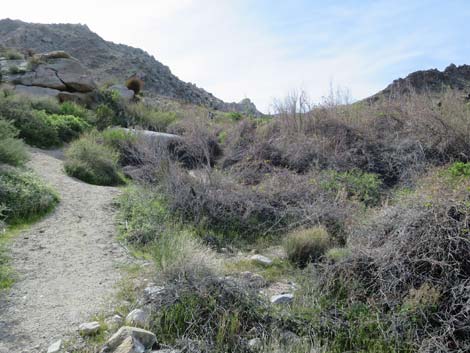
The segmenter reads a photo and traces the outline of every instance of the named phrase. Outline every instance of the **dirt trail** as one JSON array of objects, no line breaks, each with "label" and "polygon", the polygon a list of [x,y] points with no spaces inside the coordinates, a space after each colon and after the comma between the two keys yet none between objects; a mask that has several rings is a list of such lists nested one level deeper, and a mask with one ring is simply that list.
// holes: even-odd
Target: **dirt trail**
[{"label": "dirt trail", "polygon": [[101,310],[106,310],[106,302],[114,291],[116,282],[120,279],[119,266],[129,261],[123,248],[116,242],[115,235],[113,200],[119,193],[117,188],[92,186],[73,179],[65,175],[59,153],[34,150],[29,165],[39,175],[53,186],[60,195],[61,202],[53,213],[15,238],[11,248],[12,264],[18,275],[18,279],[11,290],[0,300],[0,352],[18,353],[23,352],[45,352],[49,344],[58,339],[65,339],[76,330],[79,324],[89,319],[94,314]]}]

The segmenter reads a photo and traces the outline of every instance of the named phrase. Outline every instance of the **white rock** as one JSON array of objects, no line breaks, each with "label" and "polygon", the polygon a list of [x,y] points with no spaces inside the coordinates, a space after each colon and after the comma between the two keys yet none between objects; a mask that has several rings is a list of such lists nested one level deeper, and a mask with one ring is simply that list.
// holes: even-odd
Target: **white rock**
[{"label": "white rock", "polygon": [[294,298],[294,295],[290,293],[287,294],[275,295],[270,298],[271,303],[276,304],[287,304],[292,302]]},{"label": "white rock", "polygon": [[143,344],[133,337],[130,336],[123,340],[123,341],[116,349],[113,353],[143,353],[145,352],[145,348]]},{"label": "white rock", "polygon": [[256,254],[258,255],[254,255],[250,257],[251,261],[253,261],[259,264],[266,266],[268,266],[272,264],[272,260],[269,258],[262,255]]},{"label": "white rock", "polygon": [[62,344],[62,340],[59,340],[51,344],[48,348],[47,353],[56,353],[60,351],[61,349]]},{"label": "white rock", "polygon": [[151,332],[138,328],[126,326],[123,326],[110,338],[106,344],[106,351],[113,351],[125,340],[129,337],[131,337],[137,340],[144,345],[145,349],[150,349],[156,342],[156,336]]},{"label": "white rock", "polygon": [[106,325],[110,326],[112,326],[110,327],[119,325],[123,322],[123,318],[119,315],[115,315],[106,319],[105,320]]},{"label": "white rock", "polygon": [[261,348],[262,346],[262,342],[260,338],[253,338],[248,341],[248,347],[252,349],[253,350],[257,350]]},{"label": "white rock", "polygon": [[126,318],[126,323],[140,327],[144,327],[147,326],[149,319],[149,313],[141,309],[135,309],[129,313]]},{"label": "white rock", "polygon": [[79,330],[80,334],[87,336],[96,334],[99,331],[100,327],[100,326],[99,322],[94,321],[94,322],[83,323],[80,325],[79,326]]},{"label": "white rock", "polygon": [[146,299],[151,301],[156,299],[159,295],[163,293],[165,288],[161,286],[153,286],[155,285],[147,287],[144,290],[144,295]]}]

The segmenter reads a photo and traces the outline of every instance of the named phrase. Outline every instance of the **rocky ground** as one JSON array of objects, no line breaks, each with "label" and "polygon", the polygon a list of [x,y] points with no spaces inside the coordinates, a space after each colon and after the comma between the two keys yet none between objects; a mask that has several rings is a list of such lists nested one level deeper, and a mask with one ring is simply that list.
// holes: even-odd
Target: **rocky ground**
[{"label": "rocky ground", "polygon": [[63,170],[60,152],[56,153],[34,150],[29,166],[60,193],[61,201],[56,210],[50,215],[18,235],[14,240],[11,249],[12,264],[17,273],[18,279],[13,287],[0,301],[0,352],[45,352],[51,343],[59,339],[66,339],[76,333],[79,325],[110,305],[109,297],[114,293],[116,284],[120,278],[119,267],[130,261],[125,251],[115,240],[114,211],[113,200],[119,193],[118,188],[92,186],[66,176]]}]

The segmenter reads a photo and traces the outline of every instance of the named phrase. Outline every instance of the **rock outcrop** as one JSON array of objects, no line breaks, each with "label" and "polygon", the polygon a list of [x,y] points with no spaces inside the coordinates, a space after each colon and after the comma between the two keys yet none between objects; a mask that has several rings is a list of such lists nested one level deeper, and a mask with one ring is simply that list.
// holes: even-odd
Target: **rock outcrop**
[{"label": "rock outcrop", "polygon": [[395,80],[383,90],[369,98],[365,101],[373,102],[383,97],[390,99],[397,98],[414,92],[419,93],[428,93],[432,95],[437,95],[447,89],[461,90],[464,95],[470,95],[470,65],[465,65],[457,66],[451,63],[443,72],[437,69],[423,70],[414,72],[405,77]]},{"label": "rock outcrop", "polygon": [[160,96],[180,100],[188,103],[207,106],[219,110],[244,112],[256,115],[260,114],[252,102],[246,99],[239,103],[227,103],[193,84],[184,82],[174,75],[169,68],[141,49],[106,41],[93,32],[85,25],[63,24],[33,24],[15,20],[6,19],[0,21],[0,45],[29,51],[40,52],[64,51],[76,58],[88,69],[92,72],[94,78],[100,84],[112,81],[125,82],[133,72],[145,81],[146,94],[156,97]]},{"label": "rock outcrop", "polygon": [[55,97],[63,101],[70,100],[84,102],[90,99],[90,95],[96,88],[96,84],[93,79],[91,74],[78,60],[71,57],[66,52],[53,52],[35,55],[25,60],[10,60],[0,57],[0,65],[1,81],[12,85],[16,91],[22,94]]}]

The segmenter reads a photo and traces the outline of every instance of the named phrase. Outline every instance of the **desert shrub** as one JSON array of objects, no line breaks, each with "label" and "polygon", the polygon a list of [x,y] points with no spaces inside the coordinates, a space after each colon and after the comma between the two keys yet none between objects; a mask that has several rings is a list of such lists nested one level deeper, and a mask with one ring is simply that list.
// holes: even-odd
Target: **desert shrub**
[{"label": "desert shrub", "polygon": [[173,123],[179,119],[179,115],[175,112],[171,111],[164,111],[160,110],[153,106],[142,103],[137,103],[133,104],[129,104],[126,108],[127,113],[128,117],[129,125],[138,126],[144,129],[148,130],[165,132],[168,126]]},{"label": "desert shrub", "polygon": [[80,118],[86,122],[90,124],[94,124],[95,120],[95,118],[93,112],[89,110],[84,107],[77,104],[73,102],[67,102],[67,101],[60,104],[60,114],[62,115],[73,116]]},{"label": "desert shrub", "polygon": [[372,311],[371,303],[375,303],[374,310],[382,323],[387,340],[398,339],[402,342],[413,342],[413,351],[431,352],[440,351],[463,352],[470,348],[468,328],[464,323],[468,314],[466,303],[468,299],[468,279],[470,268],[468,253],[470,249],[468,215],[468,181],[457,184],[448,182],[436,173],[424,180],[416,192],[404,196],[394,204],[377,211],[368,219],[353,229],[350,238],[351,253],[345,260],[327,265],[321,277],[321,292],[331,299],[332,306],[340,300],[348,299],[349,303],[346,307],[349,311],[352,305],[365,305]]},{"label": "desert shrub", "polygon": [[16,170],[9,167],[1,167],[0,172],[0,198],[4,206],[3,215],[8,223],[13,223],[30,219],[46,213],[58,203],[58,197],[52,189],[39,180],[37,176],[29,172]]},{"label": "desert shrub", "polygon": [[316,261],[325,254],[325,253],[331,245],[331,239],[326,229],[319,227],[315,227],[313,228],[297,230],[287,235],[284,241],[284,248],[287,254],[288,259],[295,264],[301,267],[305,267],[307,263]]},{"label": "desert shrub", "polygon": [[48,114],[43,111],[37,111],[36,114],[37,118],[45,122],[50,126],[57,132],[57,136],[60,142],[69,142],[79,137],[83,133],[91,127],[87,122],[80,118],[72,115],[68,115]]},{"label": "desert shrub", "polygon": [[358,170],[350,170],[352,171],[343,172],[329,171],[325,173],[326,179],[321,181],[321,185],[327,189],[337,191],[337,192],[343,190],[348,194],[348,196],[363,202],[367,205],[372,206],[377,205],[380,200],[382,183],[377,174],[375,174],[362,172]]},{"label": "desert shrub", "polygon": [[134,133],[123,129],[115,128],[109,128],[102,131],[100,137],[105,145],[109,146],[119,152],[119,160],[121,165],[126,165],[133,164],[134,160],[134,146],[138,140],[138,136]]},{"label": "desert shrub", "polygon": [[91,184],[102,185],[118,185],[123,183],[124,181],[119,168],[119,156],[117,152],[110,147],[98,143],[96,134],[92,134],[81,137],[81,139],[74,141],[66,151],[66,160],[64,166],[67,173],[69,175]]},{"label": "desert shrub", "polygon": [[[177,342],[182,349],[190,349],[194,352],[247,352],[246,338],[256,334],[260,336],[266,335],[269,328],[269,322],[268,307],[258,295],[241,287],[234,282],[208,275],[203,279],[195,281],[188,278],[180,280],[170,287],[166,295],[165,302],[157,306],[155,310],[158,313],[154,321],[154,330],[164,343],[173,345]],[[193,347],[186,346],[192,342]]]},{"label": "desert shrub", "polygon": [[8,72],[13,75],[18,74],[23,72],[18,66],[14,65],[12,65],[11,67],[10,65]]},{"label": "desert shrub", "polygon": [[134,92],[136,95],[140,93],[142,90],[144,86],[144,82],[142,80],[135,76],[133,76],[126,81],[126,87],[130,90],[134,91]]},{"label": "desert shrub", "polygon": [[0,164],[3,163],[17,166],[23,164],[28,158],[28,154],[26,148],[24,144],[21,140],[17,139],[18,131],[10,122],[0,119]]},{"label": "desert shrub", "polygon": [[301,176],[290,173],[274,176],[267,179],[262,183],[252,188],[239,184],[217,171],[204,171],[199,174],[189,174],[177,166],[171,164],[164,174],[161,185],[162,191],[166,196],[171,211],[177,214],[186,222],[227,234],[233,233],[243,237],[249,237],[254,240],[258,235],[279,234],[297,226],[310,226],[322,224],[335,236],[341,237],[344,222],[354,207],[341,197],[308,182],[308,176]]},{"label": "desert shrub", "polygon": [[102,104],[97,107],[95,114],[96,114],[96,127],[100,130],[102,130],[113,125],[115,122],[115,114],[113,110],[107,105],[106,104]]},{"label": "desert shrub", "polygon": [[19,131],[19,137],[29,144],[37,147],[46,148],[60,146],[62,142],[59,136],[58,127],[53,125],[53,122],[58,119],[49,119],[49,116],[60,112],[58,103],[49,99],[36,99],[20,96],[13,95],[0,98],[0,116],[7,120],[11,121]]},{"label": "desert shrub", "polygon": [[24,58],[24,57],[20,52],[15,49],[7,49],[1,54],[8,60],[20,60]]}]

